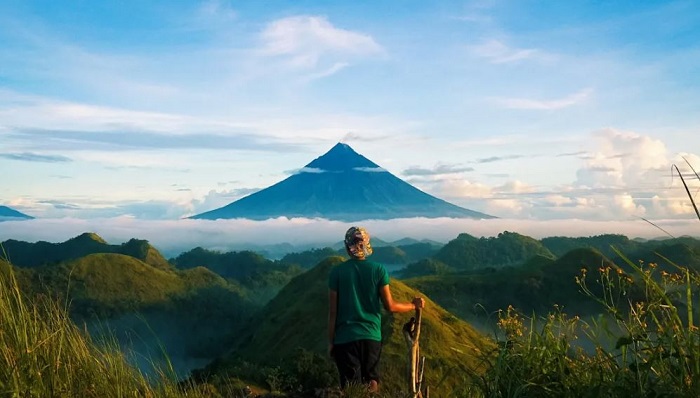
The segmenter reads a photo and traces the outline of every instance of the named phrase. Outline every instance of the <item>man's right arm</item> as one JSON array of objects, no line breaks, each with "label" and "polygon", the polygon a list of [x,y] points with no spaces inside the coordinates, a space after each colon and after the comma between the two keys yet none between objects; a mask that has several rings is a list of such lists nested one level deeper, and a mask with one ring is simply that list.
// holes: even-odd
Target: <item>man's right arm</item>
[{"label": "man's right arm", "polygon": [[414,298],[412,302],[402,302],[394,301],[391,292],[389,285],[388,284],[380,287],[380,296],[382,300],[384,308],[389,312],[395,313],[400,312],[407,312],[415,310],[419,308],[424,308],[425,304],[425,300],[423,298],[419,297]]}]

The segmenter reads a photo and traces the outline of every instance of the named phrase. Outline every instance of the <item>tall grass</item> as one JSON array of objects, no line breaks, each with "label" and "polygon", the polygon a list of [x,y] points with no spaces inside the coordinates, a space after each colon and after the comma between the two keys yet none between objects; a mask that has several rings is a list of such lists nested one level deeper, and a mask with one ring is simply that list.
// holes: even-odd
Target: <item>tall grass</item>
[{"label": "tall grass", "polygon": [[204,388],[178,385],[171,372],[161,371],[151,381],[129,364],[114,340],[108,338],[98,344],[71,321],[64,306],[56,301],[46,297],[28,299],[23,296],[14,272],[9,264],[0,260],[0,396],[5,397],[191,397],[214,396]]},{"label": "tall grass", "polygon": [[[510,308],[499,313],[498,324],[502,337],[496,349],[482,358],[487,365],[484,373],[471,374],[464,397],[514,397],[700,397],[700,332],[697,324],[700,287],[700,273],[664,259],[673,272],[659,269],[656,264],[635,263],[617,252],[629,274],[617,265],[600,267],[593,279],[584,270],[576,280],[581,292],[599,303],[604,315],[586,322],[578,317],[569,317],[558,307],[544,317],[522,315]],[[674,164],[696,214],[700,220],[700,213],[684,177]],[[694,177],[700,178],[693,168]]]}]

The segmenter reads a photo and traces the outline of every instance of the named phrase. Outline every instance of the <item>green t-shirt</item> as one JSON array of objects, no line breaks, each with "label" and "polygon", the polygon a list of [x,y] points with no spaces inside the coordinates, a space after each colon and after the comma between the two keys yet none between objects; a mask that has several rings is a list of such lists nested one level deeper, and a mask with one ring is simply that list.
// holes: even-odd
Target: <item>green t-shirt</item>
[{"label": "green t-shirt", "polygon": [[367,260],[350,259],[333,268],[329,275],[329,289],[338,292],[338,302],[334,344],[341,344],[364,339],[381,341],[381,311],[382,305],[379,293],[380,288],[389,284],[389,277],[388,273],[383,265]]}]

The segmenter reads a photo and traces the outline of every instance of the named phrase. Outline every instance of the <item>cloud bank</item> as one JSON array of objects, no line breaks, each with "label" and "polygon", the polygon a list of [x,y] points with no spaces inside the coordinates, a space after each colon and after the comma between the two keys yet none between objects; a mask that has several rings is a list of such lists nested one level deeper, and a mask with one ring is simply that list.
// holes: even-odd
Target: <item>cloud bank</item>
[{"label": "cloud bank", "polygon": [[[40,219],[21,221],[7,221],[0,224],[0,241],[15,239],[33,242],[38,241],[61,242],[85,232],[95,232],[113,244],[119,244],[133,238],[146,239],[169,258],[197,246],[219,250],[229,250],[254,249],[263,245],[272,245],[286,243],[302,248],[311,246],[316,247],[334,244],[342,240],[345,231],[352,225],[361,225],[367,228],[372,236],[388,241],[409,237],[417,239],[430,239],[446,243],[461,233],[468,233],[474,236],[494,236],[503,231],[511,231],[538,238],[553,236],[589,236],[607,233],[622,234],[632,237],[653,238],[666,236],[662,231],[639,219],[599,222],[572,219],[545,221],[507,219],[479,220],[439,218],[435,219],[418,218],[387,220],[370,220],[354,223],[331,221],[321,219],[281,218],[263,221],[241,220],[195,220],[149,221],[126,217],[100,219]],[[687,235],[698,236],[698,220],[686,219],[682,220],[653,220],[657,225],[675,236]]]}]

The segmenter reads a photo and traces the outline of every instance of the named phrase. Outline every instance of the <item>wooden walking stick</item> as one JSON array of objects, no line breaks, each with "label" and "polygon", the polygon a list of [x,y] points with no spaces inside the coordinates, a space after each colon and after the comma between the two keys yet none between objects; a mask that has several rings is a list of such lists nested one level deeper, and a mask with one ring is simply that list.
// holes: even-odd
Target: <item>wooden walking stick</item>
[{"label": "wooden walking stick", "polygon": [[404,336],[408,346],[409,364],[409,391],[414,398],[429,398],[422,395],[422,388],[424,373],[425,357],[420,358],[420,351],[419,344],[422,309],[417,307],[415,317],[411,318],[409,322],[405,324],[403,328]]}]

